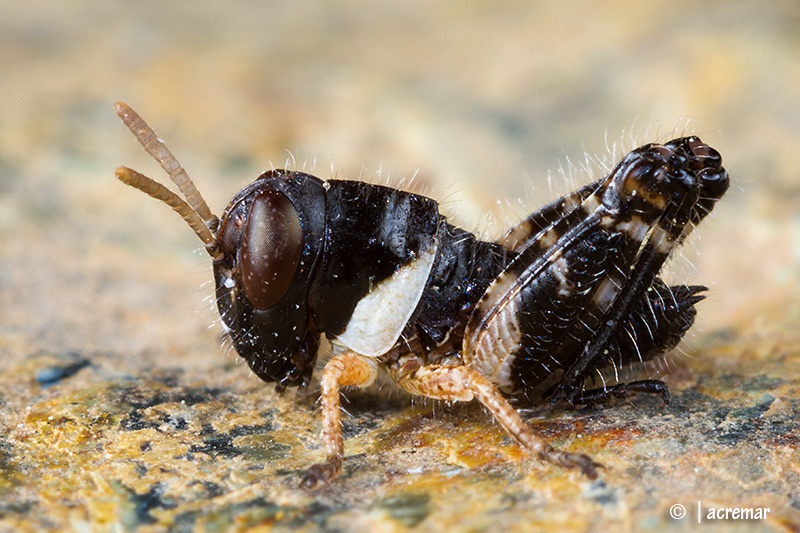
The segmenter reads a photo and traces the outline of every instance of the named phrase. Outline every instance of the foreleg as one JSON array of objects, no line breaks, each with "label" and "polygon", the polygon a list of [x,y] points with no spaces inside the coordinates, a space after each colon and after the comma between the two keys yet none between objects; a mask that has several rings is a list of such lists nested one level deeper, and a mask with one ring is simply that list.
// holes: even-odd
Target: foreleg
[{"label": "foreleg", "polygon": [[322,372],[321,383],[322,435],[325,457],[325,461],[311,466],[301,481],[301,486],[306,489],[312,489],[329,482],[340,472],[344,455],[340,411],[340,389],[344,386],[369,386],[377,377],[377,364],[375,360],[351,353],[344,353],[335,356],[327,362]]}]

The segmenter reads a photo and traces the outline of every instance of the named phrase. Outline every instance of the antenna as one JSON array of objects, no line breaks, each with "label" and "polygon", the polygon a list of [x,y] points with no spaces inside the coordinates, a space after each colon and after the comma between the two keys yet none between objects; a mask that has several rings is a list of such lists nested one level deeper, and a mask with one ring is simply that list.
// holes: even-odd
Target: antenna
[{"label": "antenna", "polygon": [[219,248],[214,234],[219,224],[218,218],[214,215],[188,175],[164,143],[138,114],[125,103],[117,102],[115,106],[117,115],[134,135],[148,154],[155,159],[178,187],[185,200],[154,180],[128,167],[119,167],[116,171],[117,178],[124,183],[137,189],[167,204],[182,217],[204,243],[209,254],[215,259],[220,259],[223,255]]}]

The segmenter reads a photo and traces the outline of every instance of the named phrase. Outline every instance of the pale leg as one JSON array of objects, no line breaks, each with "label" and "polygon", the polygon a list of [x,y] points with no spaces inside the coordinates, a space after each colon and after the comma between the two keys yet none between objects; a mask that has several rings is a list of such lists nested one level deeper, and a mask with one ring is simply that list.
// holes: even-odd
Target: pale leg
[{"label": "pale leg", "polygon": [[301,484],[303,488],[312,489],[320,485],[330,482],[341,470],[344,453],[340,413],[340,388],[346,386],[368,386],[375,380],[377,373],[377,364],[374,360],[351,353],[345,353],[335,356],[327,362],[323,370],[321,380],[322,436],[326,461],[311,466],[303,478]]},{"label": "pale leg", "polygon": [[455,401],[469,401],[475,398],[483,404],[506,431],[513,437],[529,452],[544,461],[567,468],[577,468],[590,479],[596,479],[596,468],[601,466],[586,455],[570,453],[555,449],[542,436],[532,429],[487,378],[475,370],[461,365],[427,365],[409,369],[407,364],[406,369],[398,368],[396,372],[391,372],[401,387],[411,393],[436,399]]}]

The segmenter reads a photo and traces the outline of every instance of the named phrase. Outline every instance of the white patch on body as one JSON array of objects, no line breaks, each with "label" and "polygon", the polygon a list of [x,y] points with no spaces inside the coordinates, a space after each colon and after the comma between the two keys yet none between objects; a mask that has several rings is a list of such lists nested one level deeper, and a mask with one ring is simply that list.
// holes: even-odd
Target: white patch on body
[{"label": "white patch on body", "polygon": [[558,285],[558,293],[560,297],[567,298],[573,294],[576,288],[575,283],[568,279],[567,275],[569,272],[569,266],[563,255],[559,255],[557,259],[550,264],[549,271]]},{"label": "white patch on body", "polygon": [[610,308],[612,304],[620,292],[622,285],[620,281],[616,280],[612,277],[606,277],[600,284],[593,297],[593,299],[601,313],[606,313]]},{"label": "white patch on body", "polygon": [[613,229],[628,236],[635,242],[639,243],[643,242],[647,233],[650,228],[650,226],[639,217],[633,216],[630,221],[623,223],[614,223],[613,219],[609,225]]},{"label": "white patch on body", "polygon": [[394,346],[421,298],[437,253],[438,241],[434,240],[427,248],[420,252],[415,260],[399,268],[389,277],[375,285],[370,292],[358,302],[344,332],[335,339],[344,345],[350,350],[368,357],[377,357],[386,353]]},{"label": "white patch on body", "polygon": [[[672,238],[667,230],[660,225],[656,225],[653,229],[652,234],[651,243],[657,252],[662,254],[669,255],[678,242],[677,240]],[[691,225],[687,225],[687,229],[684,229],[684,235],[688,235],[692,227]]]}]

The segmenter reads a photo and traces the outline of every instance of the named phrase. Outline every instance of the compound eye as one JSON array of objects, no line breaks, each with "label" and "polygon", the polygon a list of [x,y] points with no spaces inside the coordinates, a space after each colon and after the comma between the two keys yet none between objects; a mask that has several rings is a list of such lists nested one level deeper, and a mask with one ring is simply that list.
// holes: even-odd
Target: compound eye
[{"label": "compound eye", "polygon": [[291,201],[281,192],[269,189],[265,189],[257,192],[248,213],[241,246],[241,271],[245,295],[257,309],[267,309],[281,300],[286,293],[295,275],[301,254],[303,242],[302,227],[297,211]]}]

